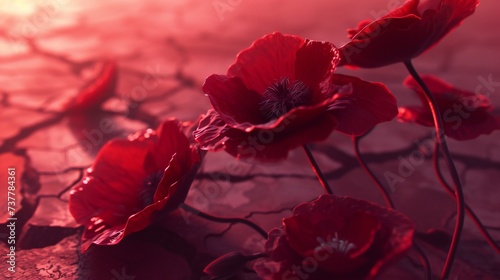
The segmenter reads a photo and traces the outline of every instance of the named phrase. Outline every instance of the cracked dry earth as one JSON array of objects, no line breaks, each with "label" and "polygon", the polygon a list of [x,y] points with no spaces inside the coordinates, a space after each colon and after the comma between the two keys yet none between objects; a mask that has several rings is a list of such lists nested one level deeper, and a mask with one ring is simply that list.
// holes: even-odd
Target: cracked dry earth
[{"label": "cracked dry earth", "polygon": [[[180,212],[162,226],[154,227],[133,236],[118,246],[92,249],[84,255],[79,254],[79,241],[82,231],[68,212],[68,189],[80,179],[102,145],[114,137],[122,137],[139,129],[154,127],[163,118],[174,116],[182,120],[193,120],[210,106],[200,89],[204,78],[213,73],[224,73],[238,52],[257,38],[274,31],[296,34],[311,39],[328,40],[340,45],[346,42],[345,29],[355,26],[359,20],[373,17],[387,9],[391,1],[375,0],[358,7],[350,0],[302,2],[277,0],[227,1],[227,10],[218,12],[212,5],[218,1],[48,0],[34,3],[29,1],[0,1],[0,183],[0,214],[4,223],[7,217],[6,169],[15,166],[17,175],[16,204],[16,272],[10,272],[6,262],[8,230],[5,223],[0,224],[1,245],[0,279],[203,279],[200,273],[203,266],[216,256],[235,250],[251,253],[262,249],[263,241],[258,234],[243,226],[216,224]],[[249,218],[267,230],[279,225],[281,218],[291,213],[289,209],[301,202],[313,199],[323,192],[300,149],[291,153],[287,161],[272,165],[250,164],[238,162],[224,153],[209,154],[188,198],[189,203],[209,213]],[[489,80],[500,81],[499,34],[490,31],[500,23],[497,13],[500,4],[493,0],[484,0],[475,14],[436,47],[415,60],[416,67],[423,73],[434,74],[462,88],[472,90]],[[447,234],[437,240],[424,233],[431,229],[440,229],[449,234],[453,231],[455,207],[451,198],[441,189],[433,175],[431,162],[429,157],[394,186],[392,192],[397,208],[414,220],[419,232],[417,238],[431,261],[434,277],[438,276],[446,254]],[[451,150],[464,183],[466,199],[496,239],[500,239],[499,199],[500,163],[500,131],[468,142],[450,141]],[[337,195],[349,195],[383,204],[381,196],[358,166],[348,137],[333,132],[328,141],[314,145],[312,149]],[[367,161],[382,179],[384,172],[397,172],[400,162],[418,149],[418,143],[430,137],[431,129],[392,121],[379,126],[362,141],[361,148]],[[467,219],[451,279],[500,279],[500,258],[480,236],[471,221]],[[117,90],[97,111],[75,114],[64,109],[85,85],[92,83],[102,66],[110,60],[115,61],[119,70]],[[368,80],[385,82],[402,105],[415,104],[419,100],[400,84],[407,75],[402,64],[375,70],[338,70]],[[385,272],[378,279],[424,279],[418,257],[413,253]],[[483,87],[496,107],[500,109],[500,85]],[[248,270],[237,279],[256,279],[255,274]],[[114,130],[102,130],[103,120],[112,122]]]}]

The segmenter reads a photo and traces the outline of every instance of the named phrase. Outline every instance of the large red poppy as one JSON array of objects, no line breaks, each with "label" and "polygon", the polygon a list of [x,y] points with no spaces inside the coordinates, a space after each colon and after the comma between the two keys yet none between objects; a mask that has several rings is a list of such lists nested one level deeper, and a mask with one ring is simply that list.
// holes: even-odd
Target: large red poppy
[{"label": "large red poppy", "polygon": [[[489,99],[486,96],[458,89],[447,83],[433,76],[422,76],[422,78],[435,98],[443,118],[445,135],[456,140],[470,140],[478,137],[483,134],[489,134],[496,130],[500,129],[500,116],[492,114],[492,106]],[[432,114],[424,93],[416,81],[410,76],[404,81],[404,85],[415,91],[422,101],[422,106],[411,106],[401,107],[399,111],[398,120],[405,122],[415,122],[422,125],[432,127],[434,126]]]},{"label": "large red poppy", "polygon": [[289,150],[309,142],[325,140],[334,129],[347,134],[358,135],[364,133],[380,122],[389,121],[397,115],[396,101],[394,97],[383,84],[366,82],[358,78],[333,73],[339,61],[338,50],[331,43],[308,40],[295,36],[275,33],[255,41],[251,47],[239,53],[236,61],[229,69],[227,75],[212,75],[206,79],[203,88],[213,107],[201,121],[198,129],[194,134],[202,148],[214,151],[223,150],[240,159],[255,159],[273,161],[286,158]]},{"label": "large red poppy", "polygon": [[332,279],[347,280],[372,279],[385,266],[408,251],[412,244],[414,229],[414,225],[407,217],[392,209],[384,208],[366,201],[332,195],[323,195],[313,202],[301,204],[293,210],[293,216],[283,220],[283,227],[272,230],[269,234],[269,238],[265,246],[269,256],[257,262],[254,267],[259,275],[265,280],[294,279],[326,280]]},{"label": "large red poppy", "polygon": [[383,66],[399,62],[405,62],[417,56],[434,45],[449,32],[460,24],[464,19],[473,14],[479,1],[475,0],[409,0],[400,7],[372,22],[368,20],[360,22],[357,28],[348,31],[351,41],[340,48],[341,65],[347,65],[370,68]]},{"label": "large red poppy", "polygon": [[197,147],[190,145],[188,139],[183,133],[182,123],[174,119],[170,119],[163,122],[156,131],[150,129],[132,135],[125,139],[116,139],[109,142],[100,150],[93,165],[88,170],[82,181],[74,187],[70,193],[69,207],[71,213],[77,222],[85,226],[85,231],[82,237],[82,251],[86,250],[93,243],[100,245],[111,245],[119,243],[126,235],[142,230],[152,223],[159,214],[174,210],[185,200],[197,165],[200,160]]}]

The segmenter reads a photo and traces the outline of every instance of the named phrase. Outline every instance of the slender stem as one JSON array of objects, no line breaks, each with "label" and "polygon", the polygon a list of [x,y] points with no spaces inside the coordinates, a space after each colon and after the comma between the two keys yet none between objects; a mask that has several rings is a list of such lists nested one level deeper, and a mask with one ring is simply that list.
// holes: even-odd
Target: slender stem
[{"label": "slender stem", "polygon": [[[393,201],[389,193],[380,181],[371,170],[366,163],[362,157],[360,152],[359,145],[360,140],[368,135],[371,131],[371,130],[366,133],[360,136],[355,136],[351,139],[353,139],[353,143],[355,155],[361,167],[365,171],[372,181],[383,195],[386,205],[390,208],[395,209]],[[431,268],[430,263],[425,253],[418,244],[414,241],[413,246],[418,254],[424,268],[425,280],[431,280]]]},{"label": "slender stem", "polygon": [[[376,186],[383,195],[386,205],[390,208],[395,209],[393,201],[388,191],[382,184],[368,166],[362,157],[360,152],[359,145],[360,140],[366,136],[370,131],[360,136],[353,136],[353,143],[355,155],[360,165]],[[414,242],[413,245],[414,248],[418,254],[424,268],[425,280],[431,280],[431,267],[428,259],[425,253],[418,244]]]},{"label": "slender stem", "polygon": [[355,155],[360,165],[365,172],[370,178],[375,185],[381,193],[382,194],[384,199],[387,206],[391,208],[395,208],[394,203],[389,193],[372,171],[368,166],[361,155],[359,147],[359,142],[363,136],[357,136],[359,137],[354,136],[353,139],[353,143]]},{"label": "slender stem", "polygon": [[425,273],[425,280],[431,280],[431,266],[429,261],[425,253],[421,247],[416,243],[414,241],[413,246],[414,248],[418,254],[421,261],[423,265]]},{"label": "slender stem", "polygon": [[[485,226],[484,226],[479,218],[472,209],[465,202],[465,207],[466,213],[471,219],[489,245],[498,253],[500,253],[500,247],[492,237],[489,233]],[[453,189],[446,181],[441,171],[439,163],[439,145],[440,144],[436,143],[434,148],[433,163],[434,169],[437,177],[440,183],[447,192],[451,196],[455,199],[455,195]]]},{"label": "slender stem", "polygon": [[[393,201],[390,195],[386,189],[371,170],[363,159],[360,152],[359,147],[359,142],[362,138],[366,136],[366,134],[358,137],[353,137],[353,142],[355,154],[356,157],[363,170],[365,171],[372,181],[383,195],[385,201],[388,207],[395,209]],[[425,276],[425,280],[431,280],[431,267],[428,259],[425,253],[415,241],[413,245],[423,265],[424,269]]]},{"label": "slender stem", "polygon": [[198,216],[205,219],[215,222],[222,223],[239,223],[244,224],[252,228],[260,234],[263,238],[267,239],[268,237],[268,233],[256,224],[246,219],[242,218],[226,218],[213,216],[203,212],[184,203],[180,205],[181,208]]},{"label": "slender stem", "polygon": [[312,169],[317,177],[322,186],[328,194],[333,194],[333,193],[324,175],[321,171],[309,148],[307,145],[303,145],[304,150],[306,154]]},{"label": "slender stem", "polygon": [[465,212],[463,192],[459,176],[450,154],[445,136],[443,122],[436,100],[428,88],[415,69],[411,61],[412,60],[405,62],[405,65],[410,74],[420,86],[425,94],[427,100],[431,110],[434,121],[434,125],[437,133],[436,140],[440,145],[443,153],[444,159],[450,173],[454,185],[457,204],[457,218],[452,240],[446,261],[441,274],[441,279],[445,280],[449,278],[450,273],[461,237],[464,221]]}]

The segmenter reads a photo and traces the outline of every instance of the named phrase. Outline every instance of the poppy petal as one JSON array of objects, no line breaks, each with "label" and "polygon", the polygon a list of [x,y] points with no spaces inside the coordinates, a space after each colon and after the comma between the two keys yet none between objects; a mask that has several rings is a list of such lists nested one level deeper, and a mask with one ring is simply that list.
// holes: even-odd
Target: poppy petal
[{"label": "poppy petal", "polygon": [[268,257],[258,261],[255,266],[258,275],[264,279],[291,279],[296,276],[304,278],[302,273],[296,267],[309,268],[312,262],[317,268],[307,274],[309,279],[373,279],[383,267],[400,257],[411,248],[415,227],[409,219],[398,212],[369,202],[352,198],[333,195],[323,195],[314,201],[302,204],[293,209],[293,216],[283,219],[283,228],[271,230],[265,246]]},{"label": "poppy petal", "polygon": [[[500,129],[499,118],[491,112],[493,108],[490,101],[486,96],[458,89],[446,82],[433,76],[422,75],[422,79],[429,89],[434,97],[438,106],[443,119],[444,130],[446,135],[456,140],[462,141],[474,139],[482,135],[486,135],[490,134],[494,131]],[[426,99],[425,94],[417,82],[410,76],[403,81],[405,86],[415,91],[421,100],[422,106],[408,106],[399,108],[398,120],[405,122],[414,122],[426,126],[433,127],[434,123],[430,107]]]},{"label": "poppy petal", "polygon": [[390,92],[385,85],[379,83],[367,82],[355,77],[336,74],[333,75],[331,83],[335,85],[342,86],[350,85],[352,91],[345,93],[340,93],[333,103],[329,106],[329,110],[337,119],[338,123],[336,130],[349,135],[362,135],[379,123],[389,121],[396,117],[398,113],[396,98]]},{"label": "poppy petal", "polygon": [[156,170],[164,170],[169,163],[168,161],[174,154],[183,167],[189,166],[193,161],[193,149],[190,145],[189,140],[185,135],[183,131],[183,123],[175,119],[167,119],[160,124],[157,130],[158,139],[154,148],[155,157],[154,157],[158,167]]},{"label": "poppy petal", "polygon": [[336,66],[340,61],[339,52],[333,44],[327,42],[323,42],[307,40],[297,52],[295,64],[295,75],[296,79],[301,81],[311,88],[313,89],[326,79],[330,77]]},{"label": "poppy petal", "polygon": [[295,80],[294,70],[296,53],[305,40],[297,36],[288,35],[284,35],[280,33],[273,33],[255,41],[249,48],[242,51],[237,55],[237,61],[228,70],[226,75],[240,77],[247,88],[261,94],[267,89],[269,85],[284,78],[290,78],[290,80]]},{"label": "poppy petal", "polygon": [[[119,243],[128,234],[142,230],[151,224],[159,215],[176,209],[184,200],[194,178],[194,173],[197,168],[200,157],[195,146],[191,147],[187,138],[183,133],[184,128],[182,123],[174,119],[168,119],[160,124],[156,131],[150,129],[133,134],[126,139],[116,139],[109,142],[100,150],[92,167],[88,170],[85,178],[70,191],[69,210],[77,222],[86,226],[82,239],[82,251],[86,250],[91,244],[112,245]],[[163,172],[163,178],[158,184],[155,180],[158,172]]]},{"label": "poppy petal", "polygon": [[[290,112],[271,125],[265,126],[253,126],[251,130],[243,131],[227,126],[218,114],[214,110],[209,110],[206,117],[201,121],[198,129],[194,133],[196,141],[200,142],[200,148],[213,151],[224,150],[235,157],[242,160],[252,160],[257,159],[261,161],[273,162],[281,160],[287,157],[289,150],[300,146],[307,143],[325,140],[334,129],[336,125],[336,120],[332,115],[321,113],[323,109],[305,108],[303,112],[301,107]],[[314,126],[307,125],[314,120]]]},{"label": "poppy petal", "polygon": [[353,37],[351,41],[342,46],[340,49],[341,60],[340,65],[350,65],[367,68],[372,68],[379,67],[407,60],[415,55],[415,47],[419,45],[414,35],[408,32],[409,28],[420,21],[420,17],[413,15],[409,15],[401,18],[383,18],[368,25]]},{"label": "poppy petal", "polygon": [[213,107],[221,116],[226,123],[231,124],[243,123],[247,122],[251,124],[257,124],[265,122],[265,120],[260,113],[260,104],[262,97],[254,91],[247,89],[239,77],[231,77],[223,75],[211,75],[206,80],[203,86],[203,90],[210,100]]},{"label": "poppy petal", "polygon": [[214,109],[209,109],[205,115],[201,119],[199,123],[198,127],[193,133],[195,140],[200,144],[200,148],[205,150],[212,151],[218,151],[223,150],[226,142],[229,138],[228,134],[230,134],[231,129],[224,121],[218,113]]},{"label": "poppy petal", "polygon": [[[86,225],[91,224],[90,219],[96,216],[104,216],[112,221],[112,226],[118,218],[122,220],[132,213],[129,213],[138,207],[140,202],[137,198],[139,195],[143,181],[147,176],[143,169],[142,165],[150,144],[145,141],[130,141],[122,139],[116,139],[105,144],[98,154],[93,166],[88,169],[86,177],[77,185],[72,189],[70,197],[70,211],[77,222]],[[120,165],[115,163],[120,162],[125,163]]]},{"label": "poppy petal", "polygon": [[400,7],[370,23],[364,21],[355,29],[348,30],[351,41],[341,47],[341,64],[346,65],[370,68],[379,67],[399,62],[404,62],[412,59],[435,45],[447,34],[459,25],[466,18],[474,13],[479,0],[444,0],[439,3],[435,2],[429,3],[416,0],[406,1],[401,7]]}]

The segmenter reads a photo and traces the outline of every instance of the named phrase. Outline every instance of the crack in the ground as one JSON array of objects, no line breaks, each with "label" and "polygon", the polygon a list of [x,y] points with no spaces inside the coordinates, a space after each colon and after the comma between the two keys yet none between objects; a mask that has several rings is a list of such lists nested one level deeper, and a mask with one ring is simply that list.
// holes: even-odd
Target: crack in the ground
[{"label": "crack in the ground", "polygon": [[17,134],[9,138],[6,138],[0,147],[0,154],[5,153],[11,151],[15,149],[18,142],[25,139],[34,133],[42,129],[58,123],[63,119],[66,114],[65,113],[61,113],[57,115],[52,117],[30,126],[22,128]]},{"label": "crack in the ground", "polygon": [[[255,215],[264,215],[279,214],[285,211],[292,211],[292,210],[295,206],[291,207],[284,207],[276,210],[262,211],[252,211],[248,213],[248,214],[243,217],[246,219],[248,219]],[[204,242],[205,246],[207,245],[208,241],[208,239],[213,238],[217,238],[222,237],[228,232],[232,229],[233,226],[237,224],[238,223],[229,223],[229,224],[223,231],[216,233],[210,233],[204,236]]]}]

